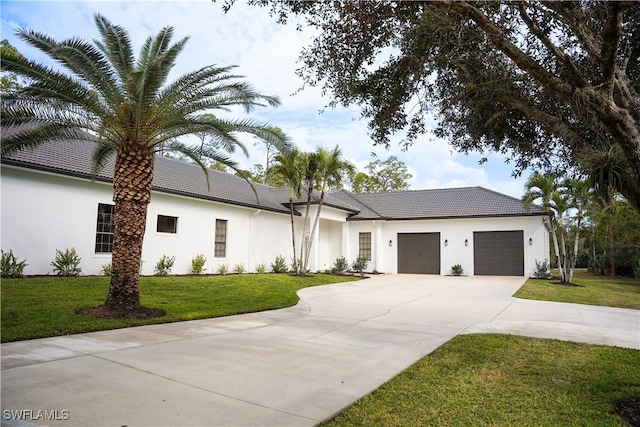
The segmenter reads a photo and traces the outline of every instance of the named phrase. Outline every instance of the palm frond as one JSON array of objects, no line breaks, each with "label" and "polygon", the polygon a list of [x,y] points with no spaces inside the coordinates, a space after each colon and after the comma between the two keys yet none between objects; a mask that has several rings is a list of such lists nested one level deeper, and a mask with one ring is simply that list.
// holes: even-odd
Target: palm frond
[{"label": "palm frond", "polygon": [[92,180],[95,180],[95,178],[101,169],[104,167],[108,157],[116,152],[116,146],[112,143],[102,140],[103,143],[98,145],[95,150],[92,157],[92,167],[91,172]]},{"label": "palm frond", "polygon": [[1,58],[3,71],[10,71],[20,75],[31,81],[30,85],[24,87],[19,90],[8,95],[15,99],[23,98],[44,99],[55,99],[70,104],[78,105],[98,116],[108,115],[110,111],[108,106],[104,105],[96,95],[96,92],[92,91],[78,79],[29,60],[23,57],[3,51]]},{"label": "palm frond", "polygon": [[114,25],[103,16],[99,14],[94,14],[94,21],[102,37],[102,41],[93,41],[108,59],[115,70],[118,74],[122,87],[126,85],[130,74],[133,69],[134,59],[131,43],[128,33],[124,28]]}]

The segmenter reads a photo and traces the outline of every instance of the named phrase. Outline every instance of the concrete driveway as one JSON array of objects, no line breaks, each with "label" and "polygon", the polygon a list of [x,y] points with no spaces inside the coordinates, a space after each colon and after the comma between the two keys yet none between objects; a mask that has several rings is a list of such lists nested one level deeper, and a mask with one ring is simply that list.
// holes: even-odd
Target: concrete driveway
[{"label": "concrete driveway", "polygon": [[358,282],[310,288],[300,291],[301,303],[288,309],[220,318],[141,327],[2,344],[2,425],[147,426],[224,426],[228,425],[311,426],[341,410],[458,334],[496,332],[640,348],[640,311],[515,299],[511,296],[525,280],[517,277],[450,277],[415,275],[385,275]]}]

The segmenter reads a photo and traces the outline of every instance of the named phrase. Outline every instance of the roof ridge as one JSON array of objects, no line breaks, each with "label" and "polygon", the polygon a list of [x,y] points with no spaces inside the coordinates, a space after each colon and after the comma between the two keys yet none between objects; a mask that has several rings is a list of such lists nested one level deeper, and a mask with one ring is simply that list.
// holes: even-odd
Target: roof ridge
[{"label": "roof ridge", "polygon": [[461,187],[446,187],[423,189],[396,190],[393,190],[382,192],[361,193],[362,195],[373,196],[377,195],[394,194],[410,193],[425,192],[441,191],[454,190],[463,190],[477,188],[485,188],[480,186],[463,186]]},{"label": "roof ridge", "polygon": [[[366,203],[362,201],[354,195],[356,194],[344,189],[342,189],[338,191],[346,192],[345,193],[345,194],[357,202],[363,205],[370,210],[380,217],[381,219],[385,217],[381,214]],[[382,193],[370,193],[373,194],[384,194]]]},{"label": "roof ridge", "polygon": [[489,189],[485,187],[479,186],[477,186],[475,187],[495,194],[501,196],[512,199],[516,201],[521,202],[521,199],[520,199],[516,197],[505,194],[495,190]]}]

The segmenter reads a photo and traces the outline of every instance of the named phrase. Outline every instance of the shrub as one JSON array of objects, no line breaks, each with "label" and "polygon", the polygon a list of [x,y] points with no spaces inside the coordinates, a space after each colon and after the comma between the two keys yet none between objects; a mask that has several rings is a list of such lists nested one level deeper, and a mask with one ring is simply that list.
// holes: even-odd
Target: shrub
[{"label": "shrub", "polygon": [[206,257],[202,254],[197,254],[191,261],[191,273],[194,274],[202,274],[204,270],[204,266],[206,262]]},{"label": "shrub", "polygon": [[244,264],[240,263],[234,266],[234,272],[237,274],[242,274],[245,272],[245,268]]},{"label": "shrub", "polygon": [[533,278],[540,279],[551,279],[552,276],[550,270],[550,266],[547,260],[540,262],[536,259],[535,262],[535,269],[533,273]]},{"label": "shrub", "polygon": [[364,270],[366,269],[368,261],[365,257],[358,256],[354,261],[351,266],[352,270],[357,273],[362,277],[364,276]]},{"label": "shrub", "polygon": [[287,267],[285,259],[281,256],[279,255],[271,265],[271,270],[272,268],[273,273],[286,273],[287,271]]},{"label": "shrub", "polygon": [[224,275],[228,274],[228,265],[226,264],[222,264],[217,267],[216,272],[217,274]]},{"label": "shrub", "polygon": [[23,271],[26,265],[26,260],[20,261],[16,258],[11,249],[10,248],[9,252],[5,252],[0,250],[1,255],[0,276],[6,278],[18,278],[23,277]]},{"label": "shrub", "polygon": [[168,275],[171,271],[175,262],[175,256],[171,257],[167,256],[168,255],[163,255],[160,259],[155,266],[155,276],[164,276]]},{"label": "shrub", "polygon": [[106,276],[111,276],[112,274],[112,264],[110,263],[108,263],[101,266],[101,273]]},{"label": "shrub", "polygon": [[451,266],[451,274],[455,275],[453,276],[458,276],[462,275],[463,271],[463,267],[459,264],[458,264]]},{"label": "shrub", "polygon": [[348,270],[349,266],[349,264],[345,257],[338,257],[334,262],[334,264],[331,270],[331,273],[334,274],[340,275],[344,274],[344,272]]},{"label": "shrub", "polygon": [[259,274],[265,274],[266,272],[266,266],[263,264],[258,264],[255,268],[256,273]]},{"label": "shrub", "polygon": [[78,276],[82,271],[79,266],[81,259],[74,248],[67,249],[63,252],[60,250],[56,250],[55,260],[50,264],[54,267],[53,270],[57,275],[64,276]]}]

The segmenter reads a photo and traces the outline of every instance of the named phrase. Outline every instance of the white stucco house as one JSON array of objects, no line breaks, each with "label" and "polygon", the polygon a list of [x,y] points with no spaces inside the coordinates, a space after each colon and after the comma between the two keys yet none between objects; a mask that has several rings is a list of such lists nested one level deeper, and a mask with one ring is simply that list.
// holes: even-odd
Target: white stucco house
[{"label": "white stucco house", "polygon": [[[545,212],[537,206],[526,212],[518,199],[480,187],[409,191],[362,195],[343,190],[327,194],[308,267],[313,271],[330,269],[337,258],[343,256],[351,261],[361,254],[369,260],[367,270],[385,273],[449,274],[453,265],[460,264],[467,275],[532,275],[536,261],[548,260],[548,235],[543,222]],[[222,263],[232,268],[240,263],[251,273],[260,263],[268,267],[279,254],[291,260],[292,248],[287,189],[254,184],[255,193],[247,182],[230,174],[209,170],[209,189],[203,171],[195,165],[158,156],[155,164],[154,189],[149,207],[143,251],[142,275],[153,274],[156,262],[164,255],[176,256],[173,274],[188,274],[193,256],[204,254],[207,259],[206,272],[215,272]],[[34,150],[25,150],[2,160],[1,177],[1,246],[4,251],[11,249],[18,258],[27,260],[26,274],[52,274],[51,262],[57,249],[75,248],[81,257],[83,274],[99,274],[103,265],[110,262],[111,254],[113,204],[111,182],[113,163],[107,165],[92,180],[90,160],[94,146],[87,141],[71,141],[62,149],[58,143],[45,144]],[[296,205],[296,228],[300,233],[306,203],[299,201]],[[317,208],[317,199],[310,210],[312,219]]]}]

